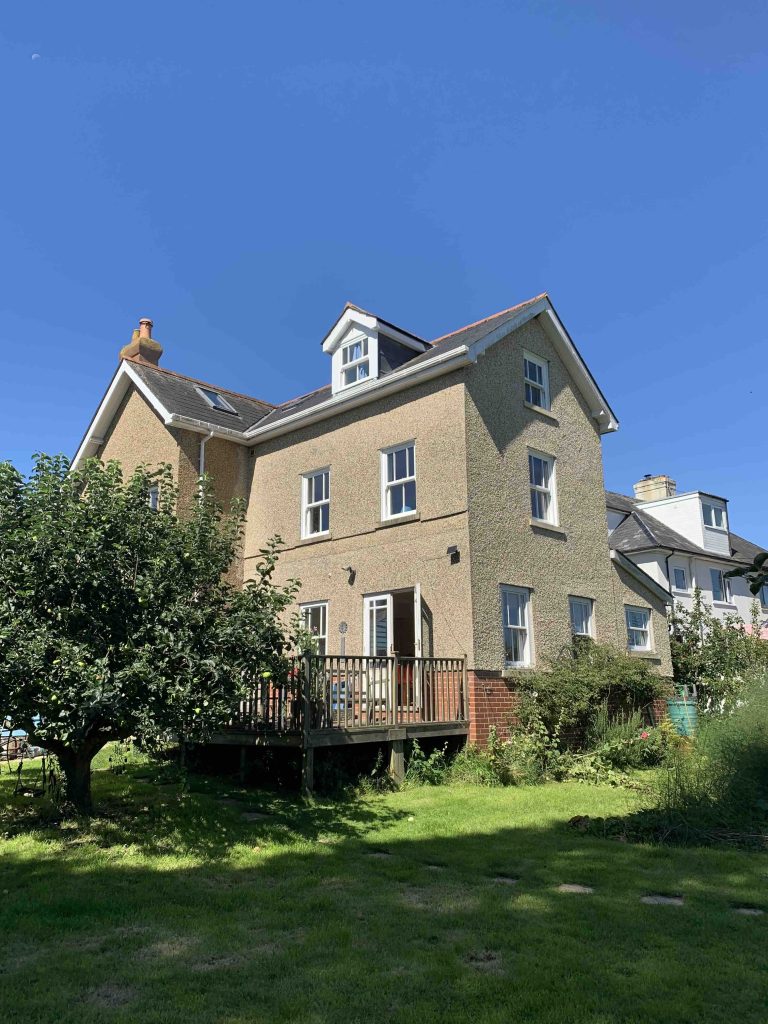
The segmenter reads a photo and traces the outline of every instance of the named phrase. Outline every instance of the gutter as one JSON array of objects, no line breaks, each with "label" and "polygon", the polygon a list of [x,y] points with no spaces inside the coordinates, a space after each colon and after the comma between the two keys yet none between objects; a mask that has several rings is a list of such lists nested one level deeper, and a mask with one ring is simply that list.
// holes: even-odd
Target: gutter
[{"label": "gutter", "polygon": [[673,599],[671,593],[660,585],[648,574],[620,552],[613,548],[610,553],[610,557],[613,562],[624,569],[648,590],[660,599],[664,601],[666,605],[672,604]]},{"label": "gutter", "polygon": [[357,389],[354,394],[333,397],[308,410],[300,411],[286,417],[275,424],[251,428],[242,436],[253,442],[282,435],[299,426],[306,426],[396,392],[442,375],[469,364],[472,360],[467,345],[433,358],[428,362],[397,371],[374,382],[373,386],[364,389]]}]

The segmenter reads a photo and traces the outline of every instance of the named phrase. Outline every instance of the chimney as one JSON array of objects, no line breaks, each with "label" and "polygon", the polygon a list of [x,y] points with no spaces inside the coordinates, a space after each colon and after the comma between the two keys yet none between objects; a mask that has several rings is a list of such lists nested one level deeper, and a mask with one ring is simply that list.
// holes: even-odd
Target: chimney
[{"label": "chimney", "polygon": [[675,496],[676,492],[676,482],[666,475],[656,475],[646,474],[643,479],[634,484],[634,490],[635,498],[640,502],[652,501]]},{"label": "chimney", "polygon": [[130,343],[121,349],[119,355],[121,359],[128,359],[136,362],[145,363],[157,366],[164,350],[159,342],[152,338],[151,334],[153,325],[153,320],[143,317],[139,322],[139,328],[134,330]]}]

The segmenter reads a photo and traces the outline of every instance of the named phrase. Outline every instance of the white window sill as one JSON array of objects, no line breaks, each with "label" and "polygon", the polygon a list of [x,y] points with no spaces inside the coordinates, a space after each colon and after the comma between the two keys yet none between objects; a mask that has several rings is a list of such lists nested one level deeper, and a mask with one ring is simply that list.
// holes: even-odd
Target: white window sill
[{"label": "white window sill", "polygon": [[720,609],[726,610],[737,611],[739,606],[731,602],[727,602],[717,601],[712,600],[713,607]]},{"label": "white window sill", "polygon": [[652,649],[636,649],[628,648],[628,652],[631,656],[635,657],[653,659],[655,660],[659,658],[658,653]]},{"label": "white window sill", "polygon": [[559,425],[559,421],[555,415],[549,410],[526,401],[523,402],[524,407],[554,422],[554,424]]},{"label": "white window sill", "polygon": [[408,513],[394,517],[383,519],[376,523],[375,529],[382,529],[396,526],[405,523],[411,523],[419,521],[421,517],[420,512],[416,512]]},{"label": "white window sill", "polygon": [[532,671],[535,667],[530,664],[521,664],[519,665],[506,665],[502,671],[501,676],[504,679],[513,679],[518,673],[523,672]]},{"label": "white window sill", "polygon": [[690,591],[686,590],[681,590],[673,587],[673,594],[680,596],[686,597],[690,597]]},{"label": "white window sill", "polygon": [[311,535],[306,537],[302,537],[299,543],[302,545],[312,544],[324,541],[332,540],[332,535],[329,530],[325,532]]},{"label": "white window sill", "polygon": [[565,530],[555,524],[542,520],[531,517],[528,522],[532,528],[543,530],[558,536],[565,538],[567,535]]}]

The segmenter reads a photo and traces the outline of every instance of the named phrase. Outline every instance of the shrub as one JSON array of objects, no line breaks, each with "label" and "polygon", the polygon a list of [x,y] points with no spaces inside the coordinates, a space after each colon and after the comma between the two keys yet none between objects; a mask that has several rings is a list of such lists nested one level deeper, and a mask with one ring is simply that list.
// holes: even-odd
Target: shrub
[{"label": "shrub", "polygon": [[407,766],[404,782],[408,784],[439,785],[447,781],[448,770],[447,743],[441,748],[437,748],[426,756],[418,741],[414,740]]},{"label": "shrub", "polygon": [[540,721],[550,736],[565,732],[585,733],[600,708],[608,704],[617,704],[631,711],[644,708],[663,692],[664,681],[653,673],[647,663],[609,645],[590,642],[575,644],[559,657],[548,662],[549,671],[520,674],[517,684],[522,698],[520,716],[523,723]]},{"label": "shrub", "polygon": [[675,752],[663,777],[660,798],[661,809],[674,827],[703,832],[715,830],[765,831],[768,824],[768,675],[763,674],[746,681],[742,687],[740,699],[730,711],[704,716],[695,743],[688,748],[683,747]]}]

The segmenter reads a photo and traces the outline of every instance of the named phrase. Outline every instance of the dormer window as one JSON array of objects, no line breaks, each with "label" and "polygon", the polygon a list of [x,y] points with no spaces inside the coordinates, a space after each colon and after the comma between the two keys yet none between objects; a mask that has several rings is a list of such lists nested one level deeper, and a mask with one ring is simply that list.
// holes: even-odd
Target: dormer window
[{"label": "dormer window", "polygon": [[208,406],[218,411],[230,413],[237,415],[237,411],[232,406],[220,393],[212,389],[201,387],[195,387],[198,394],[204,399]]},{"label": "dormer window", "polygon": [[368,338],[361,338],[344,346],[341,351],[342,361],[342,386],[346,387],[368,378],[370,374],[370,367],[368,353]]},{"label": "dormer window", "polygon": [[727,528],[727,522],[725,508],[711,503],[703,502],[702,505],[704,524],[710,528],[725,531]]}]

